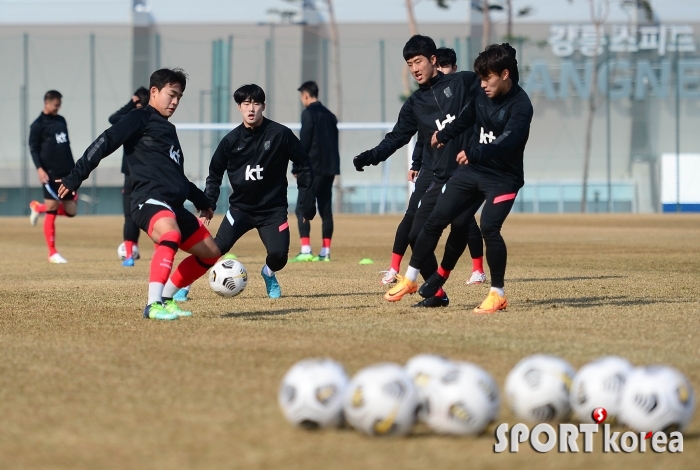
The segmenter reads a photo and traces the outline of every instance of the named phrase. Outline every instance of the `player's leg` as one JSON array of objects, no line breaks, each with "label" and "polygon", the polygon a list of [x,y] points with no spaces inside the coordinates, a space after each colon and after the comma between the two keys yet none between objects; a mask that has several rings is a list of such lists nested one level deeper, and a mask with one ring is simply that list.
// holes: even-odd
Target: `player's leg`
[{"label": "player's leg", "polygon": [[155,244],[155,250],[150,264],[148,298],[143,314],[145,318],[164,320],[176,320],[179,315],[167,311],[163,302],[163,291],[172,269],[174,258],[181,241],[181,234],[174,211],[164,203],[144,203],[132,212],[132,217],[141,229],[145,231]]},{"label": "player's leg", "polygon": [[332,189],[335,176],[317,176],[313,181],[319,180],[318,185],[315,184],[317,202],[318,206],[318,213],[322,220],[322,247],[318,256],[313,259],[313,261],[330,261],[330,253],[331,243],[334,227],[332,208]]},{"label": "player's leg", "polygon": [[415,292],[418,288],[416,283],[419,272],[423,273],[427,261],[431,261],[435,257],[434,253],[443,231],[453,220],[470,206],[475,203],[479,195],[473,176],[468,171],[459,171],[443,188],[434,209],[424,223],[420,221],[422,228],[413,246],[413,253],[406,274],[396,287],[387,292],[384,298],[389,301],[398,301],[409,291]]},{"label": "player's leg", "polygon": [[131,200],[132,182],[130,177],[125,176],[122,192],[123,211],[124,215],[123,237],[125,248],[125,256],[127,258],[123,261],[122,265],[126,267],[134,266],[135,257],[133,251],[134,246],[137,246],[140,232],[138,227],[134,222],[131,216]]},{"label": "player's leg", "polygon": [[474,215],[469,222],[468,239],[468,245],[470,254],[472,261],[472,273],[470,279],[465,283],[469,285],[483,284],[486,280],[486,275],[483,266],[483,258],[484,254],[483,239],[481,231]]},{"label": "player's leg", "polygon": [[258,221],[257,227],[259,235],[267,251],[266,263],[261,272],[261,274],[265,282],[268,297],[273,298],[277,298],[281,297],[281,288],[277,280],[275,273],[283,269],[287,262],[290,240],[289,226],[286,213],[280,212],[267,217],[263,220]]},{"label": "player's leg", "polygon": [[403,258],[409,245],[409,237],[415,214],[422,198],[432,182],[432,176],[424,171],[419,174],[415,182],[414,190],[410,197],[407,209],[402,220],[397,228],[392,252],[391,265],[389,270],[384,272],[384,276],[380,282],[385,285],[396,282],[395,275],[400,272],[400,265]]},{"label": "player's leg", "polygon": [[[304,219],[303,214],[303,210],[299,200],[297,202],[295,212],[297,219],[300,236],[300,245],[301,245],[299,254],[290,260],[290,262],[306,262],[313,261],[312,249],[310,239],[310,221]],[[317,178],[314,178],[314,188],[316,191],[317,182]],[[318,203],[318,194],[316,193],[316,197]]]},{"label": "player's leg", "polygon": [[[53,180],[56,178],[50,177],[50,181],[44,185],[43,189],[44,195],[45,221],[44,219],[44,234],[49,254],[49,262],[55,264],[64,264],[68,261],[60,255],[56,249],[56,236],[55,221],[61,206],[61,201],[57,194],[58,186]],[[71,194],[70,198],[74,197]]]},{"label": "player's leg", "polygon": [[29,205],[30,211],[30,224],[36,227],[39,216],[46,213],[47,210],[45,202],[41,203],[36,200],[32,200]]}]

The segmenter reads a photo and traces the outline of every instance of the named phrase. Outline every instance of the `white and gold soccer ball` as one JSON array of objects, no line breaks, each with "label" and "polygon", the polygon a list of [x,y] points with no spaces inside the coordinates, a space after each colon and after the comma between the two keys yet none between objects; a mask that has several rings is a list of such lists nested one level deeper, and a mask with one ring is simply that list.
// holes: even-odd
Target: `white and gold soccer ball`
[{"label": "white and gold soccer ball", "polygon": [[538,354],[524,358],[509,372],[505,384],[505,395],[511,409],[518,418],[535,423],[565,420],[569,415],[571,410],[569,400],[570,388],[575,371],[569,363],[558,357]]},{"label": "white and gold soccer ball", "polygon": [[431,380],[426,387],[427,403],[425,421],[431,429],[442,434],[470,435],[481,434],[491,422],[497,418],[500,406],[500,396],[497,384],[489,373],[475,364],[466,362],[458,362],[453,364],[451,370],[441,376]]},{"label": "white and gold soccer ball", "polygon": [[392,363],[382,363],[365,368],[360,371],[352,378],[345,394],[343,407],[345,418],[352,427],[365,434],[374,436],[405,435],[410,432],[414,424],[419,403],[418,393],[412,381],[400,365]]},{"label": "white and gold soccer ball", "polygon": [[[126,251],[125,244],[123,241],[118,247],[117,252],[119,259],[123,261],[126,259]],[[138,246],[134,243],[132,250],[132,257],[135,261],[136,260],[140,259],[140,252]]]},{"label": "white and gold soccer ball", "polygon": [[335,361],[326,359],[306,359],[296,363],[285,375],[280,386],[278,396],[278,403],[284,415],[288,421],[295,425],[309,429],[332,427],[340,426],[343,421],[342,409],[344,392],[348,384],[348,377],[342,365]]},{"label": "white and gold soccer ball", "polygon": [[595,423],[593,416],[593,411],[601,407],[605,409],[607,414],[607,421],[614,423],[619,413],[622,391],[629,374],[634,368],[630,362],[623,358],[615,356],[607,356],[589,363],[580,368],[573,379],[570,396],[570,402],[574,415],[582,423]]},{"label": "white and gold soccer ball", "polygon": [[213,266],[209,272],[209,284],[213,291],[222,296],[227,297],[234,297],[241,293],[247,285],[248,276],[245,267],[239,261],[231,259],[221,259]]},{"label": "white and gold soccer ball", "polygon": [[417,417],[419,421],[424,422],[426,417],[426,411],[427,387],[433,381],[438,379],[454,367],[454,363],[445,357],[433,354],[420,354],[413,357],[407,361],[405,368],[406,372],[413,382],[416,387],[420,402],[420,410]]},{"label": "white and gold soccer ball", "polygon": [[636,368],[628,375],[627,380],[623,389],[618,418],[621,422],[637,432],[652,432],[663,431],[669,433],[675,431],[682,431],[692,419],[695,408],[695,399],[694,392],[687,378],[679,371],[673,367],[656,365]]}]

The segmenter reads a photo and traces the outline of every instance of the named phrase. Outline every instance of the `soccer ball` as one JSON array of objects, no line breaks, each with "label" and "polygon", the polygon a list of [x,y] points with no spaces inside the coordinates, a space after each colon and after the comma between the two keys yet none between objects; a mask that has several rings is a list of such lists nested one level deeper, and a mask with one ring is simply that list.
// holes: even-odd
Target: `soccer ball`
[{"label": "soccer ball", "polygon": [[454,364],[448,359],[439,355],[429,354],[420,354],[413,357],[406,363],[405,368],[407,374],[413,381],[416,387],[420,403],[420,409],[417,417],[419,421],[425,422],[426,416],[426,411],[427,387],[431,381],[438,379],[453,368]]},{"label": "soccer ball", "polygon": [[[126,251],[125,244],[123,241],[118,247],[117,252],[119,259],[123,261],[124,260],[126,259]],[[140,254],[138,246],[134,243],[132,250],[132,257],[135,261],[136,260],[140,259]]]},{"label": "soccer ball", "polygon": [[518,418],[533,422],[561,421],[566,419],[570,413],[569,392],[574,373],[574,369],[565,361],[555,356],[543,355],[534,355],[523,359],[509,372],[505,384],[505,393],[511,409]]},{"label": "soccer ball", "polygon": [[572,382],[570,398],[570,403],[575,416],[583,423],[595,423],[592,414],[596,408],[601,407],[607,411],[608,421],[614,422],[618,414],[622,390],[628,375],[634,368],[630,362],[625,359],[614,356],[608,356],[584,365],[576,374]]},{"label": "soccer ball", "polygon": [[278,397],[278,402],[286,419],[295,425],[310,429],[339,426],[343,420],[342,409],[343,395],[348,384],[348,377],[342,365],[330,359],[307,359],[296,363],[285,375],[280,386]]},{"label": "soccer ball", "polygon": [[428,405],[425,422],[437,433],[462,435],[473,434],[480,434],[498,415],[500,404],[500,398],[497,384],[491,375],[483,369],[474,364],[466,362],[458,362],[453,365],[452,369],[445,374],[430,381],[426,388]]},{"label": "soccer ball", "polygon": [[218,261],[211,269],[209,273],[209,284],[213,291],[222,296],[227,297],[233,297],[241,293],[247,285],[247,272],[244,266],[238,260],[224,259]]},{"label": "soccer ball", "polygon": [[619,420],[626,425],[638,432],[661,431],[667,432],[682,431],[692,419],[695,407],[695,398],[693,390],[689,382],[683,374],[674,368],[656,365],[636,368],[628,376],[622,392],[619,415]]},{"label": "soccer ball", "polygon": [[412,381],[400,365],[391,363],[382,363],[365,368],[360,371],[352,378],[345,394],[343,408],[346,419],[350,425],[360,432],[370,435],[382,436],[387,435],[405,435],[409,433],[415,421],[419,402],[418,394]]}]

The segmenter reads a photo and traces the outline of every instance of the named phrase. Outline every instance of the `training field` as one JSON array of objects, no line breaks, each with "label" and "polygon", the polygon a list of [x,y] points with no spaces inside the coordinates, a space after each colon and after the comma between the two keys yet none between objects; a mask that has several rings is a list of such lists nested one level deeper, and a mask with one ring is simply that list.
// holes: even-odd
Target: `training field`
[{"label": "training field", "polygon": [[[599,438],[592,454],[538,454],[523,444],[519,454],[493,454],[493,426],[480,438],[439,437],[419,426],[409,438],[372,439],[347,429],[315,432],[297,430],[286,422],[277,407],[276,390],[285,371],[298,360],[312,356],[330,356],[342,362],[350,373],[377,361],[403,362],[419,352],[433,352],[480,364],[493,374],[502,390],[506,374],[520,358],[537,352],[560,355],[577,367],[604,354],[624,355],[635,364],[668,363],[680,369],[700,392],[700,216],[643,216],[625,215],[549,216],[511,215],[503,230],[509,249],[509,266],[506,280],[510,309],[492,316],[476,316],[470,311],[487,294],[487,286],[464,286],[471,267],[468,259],[461,261],[446,288],[453,304],[445,310],[410,309],[418,295],[392,305],[383,300],[378,271],[387,267],[398,216],[337,216],[331,263],[289,264],[279,275],[284,298],[268,300],[259,274],[265,253],[255,231],[247,234],[233,250],[249,271],[248,289],[236,299],[222,299],[210,291],[205,279],[197,282],[187,305],[195,316],[168,323],[141,319],[152,246],[142,234],[142,259],[133,269],[122,268],[115,254],[121,239],[121,217],[81,217],[57,221],[57,246],[69,265],[48,265],[41,226],[31,227],[26,218],[3,218],[0,230],[0,469],[41,469],[290,468],[294,469],[589,468],[698,468],[700,424],[698,413],[685,434],[683,454],[603,454]],[[497,423],[516,421],[504,405]],[[313,222],[312,243],[320,242],[320,221]],[[291,253],[296,254],[298,240],[294,222]],[[364,257],[374,258],[375,265],[358,265]]]}]

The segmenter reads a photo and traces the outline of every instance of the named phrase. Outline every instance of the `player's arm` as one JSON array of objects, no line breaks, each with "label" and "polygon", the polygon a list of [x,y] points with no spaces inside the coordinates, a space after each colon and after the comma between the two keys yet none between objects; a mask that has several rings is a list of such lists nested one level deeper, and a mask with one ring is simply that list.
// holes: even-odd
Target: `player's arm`
[{"label": "player's arm", "polygon": [[305,220],[312,220],[316,214],[315,195],[313,185],[313,172],[310,161],[307,154],[302,148],[301,143],[291,131],[287,131],[284,137],[285,141],[284,144],[290,160],[296,170],[296,174],[298,193],[298,200],[302,210],[302,214]]},{"label": "player's arm", "polygon": [[109,122],[113,125],[120,121],[123,117],[127,115],[131,110],[136,109],[136,102],[131,99],[128,103],[109,117]]},{"label": "player's arm", "polygon": [[37,170],[39,179],[42,184],[46,184],[49,179],[48,175],[42,166],[41,157],[42,133],[41,125],[39,122],[35,122],[30,126],[29,143],[28,141],[31,158]]},{"label": "player's arm", "polygon": [[481,160],[499,158],[510,154],[513,150],[517,148],[528,135],[533,115],[533,108],[529,101],[525,100],[520,103],[515,103],[511,109],[511,114],[501,135],[491,143],[487,144],[477,145],[473,147],[468,157],[470,163],[476,163]]},{"label": "player's arm", "polygon": [[141,113],[132,113],[102,133],[87,149],[82,156],[76,163],[74,168],[69,175],[61,179],[61,185],[59,188],[59,196],[63,197],[70,192],[75,193],[82,183],[99,164],[101,160],[113,153],[128,140],[135,135],[144,130],[147,121]]},{"label": "player's arm", "polygon": [[213,211],[217,210],[216,209],[220,193],[220,189],[224,175],[227,170],[229,142],[227,138],[223,138],[220,142],[215,151],[212,157],[209,168],[209,174],[206,180],[206,184],[204,193]]},{"label": "player's arm", "polygon": [[363,171],[364,166],[373,165],[377,165],[387,159],[400,148],[408,144],[410,140],[416,133],[418,129],[417,122],[413,113],[412,105],[414,103],[410,97],[402,107],[399,114],[397,122],[394,127],[376,147],[361,153],[353,159],[353,163],[358,171]]},{"label": "player's arm", "polygon": [[431,146],[436,146],[439,144],[444,144],[471,128],[476,123],[476,115],[474,99],[470,99],[466,106],[462,109],[456,119],[442,130],[435,133],[431,141]]}]

